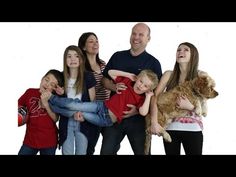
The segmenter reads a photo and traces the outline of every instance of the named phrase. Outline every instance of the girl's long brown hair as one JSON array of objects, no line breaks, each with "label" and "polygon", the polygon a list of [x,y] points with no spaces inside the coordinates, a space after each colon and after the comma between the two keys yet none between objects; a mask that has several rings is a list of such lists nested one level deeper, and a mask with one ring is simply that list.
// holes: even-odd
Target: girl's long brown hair
[{"label": "girl's long brown hair", "polygon": [[[197,48],[192,44],[188,42],[182,42],[178,47],[182,45],[185,45],[189,47],[190,49],[190,60],[188,64],[187,77],[186,75],[185,81],[187,81],[191,80],[196,77],[197,77],[198,73],[199,58],[199,54]],[[167,91],[173,88],[178,85],[180,76],[180,72],[179,63],[176,62],[174,68],[174,69],[171,75],[167,85]]]}]

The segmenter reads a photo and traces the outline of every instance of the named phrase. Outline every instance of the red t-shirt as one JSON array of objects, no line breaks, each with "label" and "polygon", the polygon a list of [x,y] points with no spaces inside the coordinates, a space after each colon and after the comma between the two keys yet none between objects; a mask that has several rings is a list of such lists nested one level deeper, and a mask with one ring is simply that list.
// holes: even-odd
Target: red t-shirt
[{"label": "red t-shirt", "polygon": [[50,117],[47,112],[45,108],[39,108],[40,95],[39,89],[28,89],[18,100],[18,106],[26,106],[29,115],[29,119],[26,124],[26,131],[23,143],[33,148],[49,148],[57,146],[58,140],[58,130],[56,124]]},{"label": "red t-shirt", "polygon": [[127,89],[122,91],[121,92],[120,94],[116,94],[111,97],[110,99],[105,101],[105,104],[107,107],[117,118],[118,123],[120,123],[122,119],[123,113],[123,111],[127,111],[131,109],[128,106],[127,108],[127,104],[131,104],[136,106],[138,108],[142,106],[144,102],[145,96],[144,94],[140,95],[135,93],[133,89],[134,82],[129,79],[129,78],[118,76],[115,81],[117,83],[121,82],[125,84],[127,87]]}]

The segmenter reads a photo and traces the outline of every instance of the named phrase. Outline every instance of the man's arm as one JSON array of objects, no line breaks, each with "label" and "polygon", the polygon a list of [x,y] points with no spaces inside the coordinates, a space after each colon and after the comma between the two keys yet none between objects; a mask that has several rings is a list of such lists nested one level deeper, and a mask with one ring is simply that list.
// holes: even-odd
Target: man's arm
[{"label": "man's arm", "polygon": [[113,81],[105,77],[102,78],[102,83],[105,88],[110,90],[114,92],[116,92],[116,85],[117,84],[113,83]]}]

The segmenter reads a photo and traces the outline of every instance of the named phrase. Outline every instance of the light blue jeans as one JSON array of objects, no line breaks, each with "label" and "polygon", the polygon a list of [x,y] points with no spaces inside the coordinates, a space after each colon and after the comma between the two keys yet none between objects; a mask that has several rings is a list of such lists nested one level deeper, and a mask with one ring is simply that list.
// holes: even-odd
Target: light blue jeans
[{"label": "light blue jeans", "polygon": [[65,155],[86,155],[87,151],[88,141],[86,137],[83,133],[80,132],[80,122],[75,120],[72,118],[68,118],[68,119],[67,138],[63,144],[62,145],[62,154]]},{"label": "light blue jeans", "polygon": [[114,124],[113,123],[109,115],[108,110],[103,101],[85,102],[81,102],[80,99],[76,98],[76,99],[69,98],[56,96],[57,95],[52,95],[49,100],[49,105],[53,112],[58,113],[64,116],[69,117],[73,117],[75,112],[82,112],[84,119],[95,125],[102,127],[112,126]]}]

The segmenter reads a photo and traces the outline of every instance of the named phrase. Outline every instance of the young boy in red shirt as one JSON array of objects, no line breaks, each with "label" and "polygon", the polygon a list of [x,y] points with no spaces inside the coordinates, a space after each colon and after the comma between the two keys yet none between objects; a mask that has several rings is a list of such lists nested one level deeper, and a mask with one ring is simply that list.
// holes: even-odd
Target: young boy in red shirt
[{"label": "young boy in red shirt", "polygon": [[26,124],[26,131],[23,143],[19,152],[18,155],[36,155],[39,151],[41,155],[55,155],[56,150],[58,142],[58,130],[56,124],[58,119],[58,115],[53,112],[52,111],[49,106],[47,97],[47,93],[55,91],[61,94],[65,92],[63,92],[64,80],[63,75],[60,71],[56,70],[49,70],[42,79],[39,88],[31,88],[27,89],[25,93],[18,99],[18,109],[24,107],[26,108],[28,118]]}]

